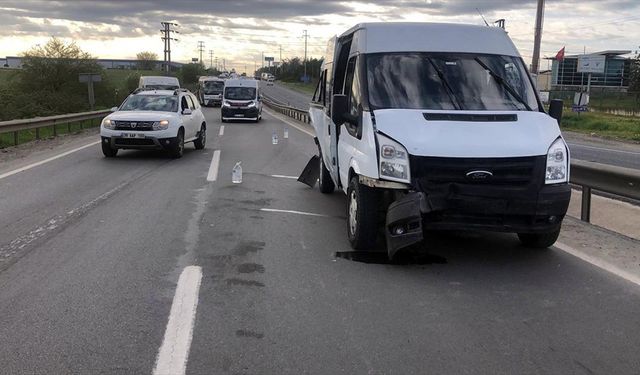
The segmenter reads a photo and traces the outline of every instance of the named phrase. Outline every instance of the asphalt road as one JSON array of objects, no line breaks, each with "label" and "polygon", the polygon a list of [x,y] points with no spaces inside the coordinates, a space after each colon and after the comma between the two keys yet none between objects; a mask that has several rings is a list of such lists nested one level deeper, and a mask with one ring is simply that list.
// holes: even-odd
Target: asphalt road
[{"label": "asphalt road", "polygon": [[[564,131],[564,135],[567,140],[573,158],[629,168],[640,169],[640,145],[597,139],[590,139],[582,135]],[[281,103],[302,109],[308,109],[311,96],[305,94],[280,85],[277,83],[272,86],[266,86],[262,81],[261,85],[264,93],[269,97]]]},{"label": "asphalt road", "polygon": [[[218,109],[205,109],[209,125],[207,150],[197,151],[188,146],[183,158],[175,161],[155,152],[125,151],[115,159],[103,159],[98,144],[0,180],[0,374],[107,374],[152,373],[174,311],[172,307],[180,275],[195,266],[201,270],[192,332],[192,336],[186,369],[189,374],[461,374],[467,373],[632,374],[640,370],[640,288],[558,250],[535,251],[522,248],[514,235],[456,233],[430,237],[429,254],[402,264],[386,264],[384,256],[351,253],[345,234],[345,197],[339,192],[326,196],[287,177],[297,175],[315,150],[311,136],[267,114],[260,124],[227,123],[221,133]],[[232,185],[230,172],[238,160],[243,164],[243,183]],[[218,174],[209,172],[216,149],[220,159]],[[279,136],[278,145],[271,144],[274,131]]]}]

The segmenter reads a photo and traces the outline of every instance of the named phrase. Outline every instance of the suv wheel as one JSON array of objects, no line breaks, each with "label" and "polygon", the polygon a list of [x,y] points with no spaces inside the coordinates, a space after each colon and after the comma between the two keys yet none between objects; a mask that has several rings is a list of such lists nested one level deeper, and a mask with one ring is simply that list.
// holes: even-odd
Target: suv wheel
[{"label": "suv wheel", "polygon": [[358,177],[354,176],[350,181],[347,193],[347,228],[348,238],[352,247],[356,250],[372,250],[375,246],[377,237],[378,225],[378,195],[375,189],[363,185],[358,182]]},{"label": "suv wheel", "polygon": [[173,145],[173,149],[170,151],[171,157],[176,158],[180,158],[183,156],[184,150],[184,135],[183,130],[179,130],[179,131],[176,138],[175,144]]},{"label": "suv wheel", "polygon": [[541,249],[550,247],[555,243],[558,237],[560,232],[560,227],[556,231],[544,233],[518,233],[518,236],[523,246],[531,248],[537,248]]},{"label": "suv wheel", "polygon": [[105,143],[103,140],[102,145],[102,151],[105,157],[114,157],[117,155],[118,149],[114,148],[111,147],[109,143]]},{"label": "suv wheel", "polygon": [[198,134],[198,138],[194,141],[194,145],[197,150],[201,150],[205,148],[206,142],[206,126],[203,124]]}]

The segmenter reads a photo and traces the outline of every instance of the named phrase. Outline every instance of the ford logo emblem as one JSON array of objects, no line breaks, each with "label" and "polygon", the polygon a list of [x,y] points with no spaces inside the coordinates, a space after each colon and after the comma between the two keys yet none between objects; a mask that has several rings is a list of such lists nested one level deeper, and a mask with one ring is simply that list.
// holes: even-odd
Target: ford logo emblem
[{"label": "ford logo emblem", "polygon": [[489,171],[483,170],[475,170],[467,173],[466,174],[467,179],[471,180],[472,181],[483,181],[491,179],[493,177],[493,173]]}]

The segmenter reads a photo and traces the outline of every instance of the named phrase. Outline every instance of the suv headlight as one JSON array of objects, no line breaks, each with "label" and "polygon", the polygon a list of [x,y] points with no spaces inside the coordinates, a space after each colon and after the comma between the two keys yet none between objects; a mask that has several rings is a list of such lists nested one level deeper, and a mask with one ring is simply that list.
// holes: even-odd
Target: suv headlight
[{"label": "suv headlight", "polygon": [[378,133],[377,135],[380,152],[379,172],[381,177],[385,179],[390,180],[409,183],[410,181],[410,175],[408,154],[405,148],[400,144]]},{"label": "suv headlight", "polygon": [[112,130],[115,129],[115,121],[108,119],[104,118],[106,119],[103,119],[102,124],[103,128]]},{"label": "suv headlight", "polygon": [[557,138],[548,149],[545,173],[545,184],[553,184],[567,182],[569,177],[568,166],[569,158],[568,149],[562,138]]},{"label": "suv headlight", "polygon": [[167,129],[169,125],[169,121],[167,120],[162,120],[153,123],[153,130],[165,130]]}]

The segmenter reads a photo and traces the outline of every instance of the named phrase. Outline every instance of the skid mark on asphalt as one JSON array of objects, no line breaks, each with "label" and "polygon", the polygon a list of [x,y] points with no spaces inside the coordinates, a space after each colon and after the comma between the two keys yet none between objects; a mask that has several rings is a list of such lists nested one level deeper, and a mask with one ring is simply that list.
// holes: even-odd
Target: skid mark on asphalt
[{"label": "skid mark on asphalt", "polygon": [[241,256],[245,256],[251,253],[257,253],[258,251],[263,250],[266,244],[265,242],[257,241],[240,241],[232,251],[236,255]]},{"label": "skid mark on asphalt", "polygon": [[264,337],[264,334],[249,330],[237,330],[236,332],[236,336],[239,337],[247,337],[261,339]]},{"label": "skid mark on asphalt", "polygon": [[261,282],[253,280],[248,280],[237,278],[230,278],[226,280],[227,285],[234,285],[232,286],[238,285],[242,286],[263,287],[265,286],[265,284]]},{"label": "skid mark on asphalt", "polygon": [[257,272],[259,273],[263,273],[265,272],[265,268],[263,265],[254,263],[245,263],[238,265],[237,270],[240,273],[253,273]]}]

